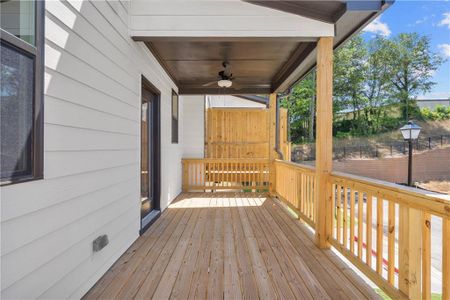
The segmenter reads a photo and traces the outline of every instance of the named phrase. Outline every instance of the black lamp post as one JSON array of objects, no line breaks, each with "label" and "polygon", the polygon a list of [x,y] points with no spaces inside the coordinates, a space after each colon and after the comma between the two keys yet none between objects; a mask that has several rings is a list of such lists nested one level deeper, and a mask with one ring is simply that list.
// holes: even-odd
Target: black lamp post
[{"label": "black lamp post", "polygon": [[409,150],[408,155],[409,155],[408,160],[408,186],[412,186],[412,150],[413,152],[412,142],[418,138],[421,129],[422,128],[411,121],[410,120],[407,124],[400,128],[400,130],[405,141],[408,141]]}]

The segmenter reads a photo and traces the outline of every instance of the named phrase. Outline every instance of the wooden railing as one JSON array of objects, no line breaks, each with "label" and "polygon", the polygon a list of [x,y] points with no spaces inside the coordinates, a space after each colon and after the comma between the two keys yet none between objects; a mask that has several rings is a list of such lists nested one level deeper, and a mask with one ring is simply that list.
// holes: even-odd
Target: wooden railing
[{"label": "wooden railing", "polygon": [[[327,217],[332,220],[328,242],[389,295],[396,299],[408,298],[413,299],[431,299],[431,286],[437,287],[442,286],[442,299],[450,299],[450,200],[440,195],[390,183],[337,172],[333,172],[330,179],[331,189],[331,216]],[[316,184],[314,167],[276,160],[275,165],[275,193],[278,198],[296,212],[300,218],[314,228],[316,227],[315,210],[315,194]],[[437,274],[431,275],[431,253],[433,253],[433,260],[442,265],[442,278]],[[431,243],[432,225],[436,235],[433,240],[438,242]]]},{"label": "wooden railing", "polygon": [[212,159],[207,158],[203,159],[182,159],[183,169],[183,191],[211,191],[224,190],[253,191],[268,191],[269,185],[269,161],[266,159]]},{"label": "wooden railing", "polygon": [[434,233],[442,232],[441,243],[432,245],[441,249],[433,249],[433,253],[442,253],[442,257],[436,257],[432,259],[442,260],[442,299],[450,299],[450,201],[441,196],[435,194],[376,180],[336,172],[331,175],[332,191],[332,202],[333,222],[330,243],[374,282],[394,298],[431,299],[431,246],[431,220],[433,216],[433,226],[440,226]]},{"label": "wooden railing", "polygon": [[[444,196],[382,181],[336,172],[332,172],[328,182],[331,189],[331,195],[325,219],[327,223],[327,241],[331,245],[390,296],[396,299],[408,298],[413,299],[431,299],[432,286],[439,291],[441,285],[442,299],[450,299],[450,199]],[[273,193],[302,219],[314,229],[318,227],[316,216],[318,186],[314,167],[277,160],[271,166],[268,160],[260,159],[183,159],[183,190],[187,191],[212,190],[269,191]],[[432,277],[431,253],[436,266],[442,266],[441,272],[434,270]]]},{"label": "wooden railing", "polygon": [[281,200],[299,215],[299,217],[313,227],[315,226],[315,208],[315,172],[314,168],[309,166],[296,164],[291,162],[276,160],[275,163],[275,193],[280,200]]}]

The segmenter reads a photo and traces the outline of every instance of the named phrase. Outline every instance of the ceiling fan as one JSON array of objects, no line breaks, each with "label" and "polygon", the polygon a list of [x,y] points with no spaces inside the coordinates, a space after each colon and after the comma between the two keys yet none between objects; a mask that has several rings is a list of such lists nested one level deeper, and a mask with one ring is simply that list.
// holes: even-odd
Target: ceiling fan
[{"label": "ceiling fan", "polygon": [[229,62],[223,62],[222,65],[224,69],[222,71],[218,72],[218,79],[214,81],[213,81],[203,84],[204,87],[210,86],[216,84],[220,87],[224,88],[228,88],[232,86],[234,78],[232,73],[231,72],[231,67]]}]

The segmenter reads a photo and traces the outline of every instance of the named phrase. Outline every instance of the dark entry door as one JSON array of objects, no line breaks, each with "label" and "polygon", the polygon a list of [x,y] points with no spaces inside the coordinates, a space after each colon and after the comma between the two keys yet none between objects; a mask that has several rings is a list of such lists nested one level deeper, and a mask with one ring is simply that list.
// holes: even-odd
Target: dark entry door
[{"label": "dark entry door", "polygon": [[159,110],[158,103],[159,99],[158,95],[143,87],[142,93],[141,114],[141,202],[141,230],[145,230],[156,217],[159,213],[159,197],[158,193],[159,175],[157,167],[159,151],[158,135],[159,131]]}]

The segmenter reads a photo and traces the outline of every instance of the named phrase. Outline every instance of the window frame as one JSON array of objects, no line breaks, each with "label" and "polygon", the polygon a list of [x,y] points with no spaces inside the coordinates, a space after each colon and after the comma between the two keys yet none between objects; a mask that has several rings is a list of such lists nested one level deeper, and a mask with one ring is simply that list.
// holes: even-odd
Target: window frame
[{"label": "window frame", "polygon": [[[171,102],[171,140],[172,144],[178,144],[179,142],[179,95],[173,90],[172,89]],[[177,108],[176,115],[176,119],[175,121],[174,114],[174,97],[176,97]]]},{"label": "window frame", "polygon": [[9,177],[0,178],[0,186],[35,180],[43,179],[44,151],[44,61],[44,49],[45,43],[44,38],[45,32],[44,28],[45,18],[45,0],[35,0],[35,46],[30,44],[8,32],[0,28],[0,42],[11,48],[28,56],[33,57],[34,67],[33,108],[32,106],[33,113],[31,143],[31,174],[21,175],[13,175]]}]

